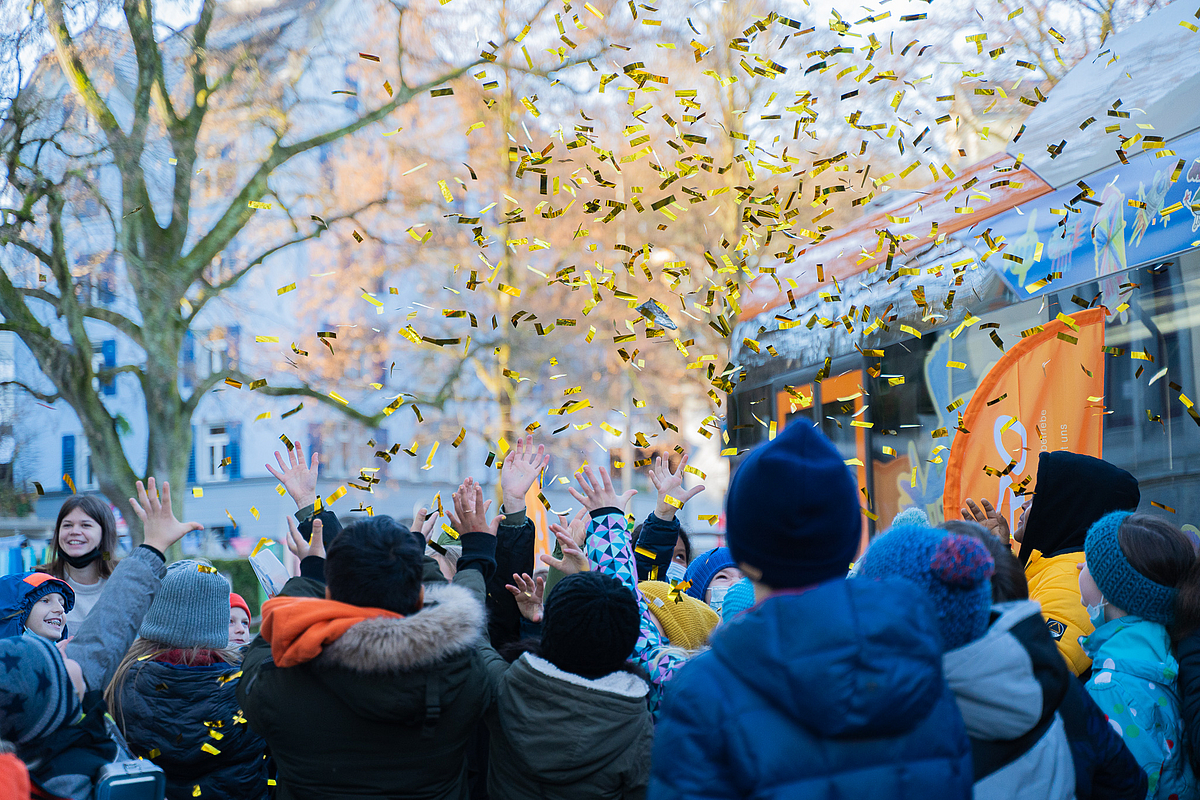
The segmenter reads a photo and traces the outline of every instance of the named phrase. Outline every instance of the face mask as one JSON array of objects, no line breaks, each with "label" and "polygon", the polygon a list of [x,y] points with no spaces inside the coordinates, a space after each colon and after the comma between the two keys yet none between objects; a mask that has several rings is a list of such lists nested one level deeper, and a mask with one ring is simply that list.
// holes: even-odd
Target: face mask
[{"label": "face mask", "polygon": [[1107,601],[1102,600],[1099,604],[1086,606],[1087,611],[1089,616],[1089,620],[1096,630],[1105,624],[1104,608],[1108,605]]},{"label": "face mask", "polygon": [[98,548],[80,556],[72,556],[64,552],[61,553],[62,558],[72,567],[76,569],[80,569],[84,568],[101,557],[101,552]]},{"label": "face mask", "polygon": [[678,563],[671,563],[666,570],[666,574],[667,582],[673,584],[684,580],[686,573],[686,567]]},{"label": "face mask", "polygon": [[710,597],[708,604],[713,610],[719,613],[722,607],[724,599],[729,587],[717,587],[710,590]]}]

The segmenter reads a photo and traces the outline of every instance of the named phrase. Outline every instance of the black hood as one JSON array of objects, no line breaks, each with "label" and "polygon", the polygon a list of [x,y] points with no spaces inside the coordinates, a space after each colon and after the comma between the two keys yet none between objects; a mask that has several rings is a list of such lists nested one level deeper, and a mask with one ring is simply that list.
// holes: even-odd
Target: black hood
[{"label": "black hood", "polygon": [[1034,499],[1029,511],[1020,552],[1021,564],[1027,564],[1034,549],[1047,556],[1082,550],[1087,533],[1092,524],[1111,511],[1135,511],[1140,501],[1138,482],[1130,473],[1098,458],[1064,451],[1040,452]]}]

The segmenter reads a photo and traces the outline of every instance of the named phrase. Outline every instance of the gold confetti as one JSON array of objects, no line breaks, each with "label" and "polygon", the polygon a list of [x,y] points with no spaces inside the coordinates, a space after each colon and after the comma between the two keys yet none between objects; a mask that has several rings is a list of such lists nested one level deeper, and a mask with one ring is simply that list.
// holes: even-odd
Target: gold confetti
[{"label": "gold confetti", "polygon": [[192,490],[192,496],[195,498],[199,498],[203,497],[203,489],[200,487],[194,487]]}]

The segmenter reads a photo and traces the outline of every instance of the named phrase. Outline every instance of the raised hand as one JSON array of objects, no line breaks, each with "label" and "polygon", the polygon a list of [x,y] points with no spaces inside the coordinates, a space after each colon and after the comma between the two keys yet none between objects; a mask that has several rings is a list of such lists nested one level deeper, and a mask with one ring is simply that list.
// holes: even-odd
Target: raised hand
[{"label": "raised hand", "polygon": [[197,522],[180,522],[173,514],[169,483],[164,481],[162,485],[161,498],[154,477],[150,477],[145,487],[141,481],[136,482],[137,498],[128,498],[134,511],[143,524],[144,536],[144,543],[164,554],[171,545],[179,541],[186,533],[203,529],[203,525]]},{"label": "raised hand", "polygon": [[558,530],[564,530],[574,543],[580,548],[584,546],[587,536],[588,523],[589,519],[587,509],[583,507],[576,515],[572,521],[568,524],[564,515],[559,515],[559,523],[549,525],[549,529],[552,533]]},{"label": "raised hand", "polygon": [[560,545],[563,555],[562,559],[557,559],[547,553],[540,556],[541,561],[567,575],[591,570],[591,565],[586,555],[581,548],[561,526],[551,524],[549,528],[554,534]]},{"label": "raised hand", "polygon": [[[686,502],[696,495],[704,491],[706,486],[699,484],[687,490],[682,489],[685,468],[689,457],[685,454],[681,459],[675,472],[671,472],[669,459],[658,456],[647,475],[657,491],[657,500],[655,516],[664,521],[671,521]],[[667,498],[673,499],[678,502],[678,506],[672,504]]]},{"label": "raised hand", "polygon": [[325,559],[326,553],[323,541],[323,521],[318,518],[313,519],[310,540],[306,542],[297,525],[293,516],[287,515],[289,530],[287,545],[289,550],[302,562],[307,556],[316,556]]},{"label": "raised hand", "polygon": [[268,463],[264,466],[284,487],[287,492],[297,504],[299,509],[316,503],[316,492],[319,464],[319,454],[314,452],[311,456],[311,464],[306,464],[302,444],[296,443],[288,453],[288,460],[286,464],[281,452],[276,450],[274,454],[279,466],[278,470]]},{"label": "raised hand", "polygon": [[599,467],[600,479],[596,478],[590,466],[585,466],[581,471],[574,474],[581,491],[569,486],[568,490],[574,498],[582,503],[587,511],[593,511],[601,508],[612,507],[618,508],[623,512],[630,499],[637,494],[636,490],[631,489],[618,496],[615,492],[609,474],[605,468]]},{"label": "raised hand", "polygon": [[482,486],[468,477],[453,495],[454,512],[447,511],[454,528],[460,535],[471,532],[484,532],[496,537],[503,515],[498,515],[489,521],[486,515],[492,503],[491,499],[484,502]]},{"label": "raised hand", "polygon": [[429,509],[423,506],[414,509],[413,532],[418,532],[427,544],[432,539],[435,532],[440,515],[435,512],[431,514]]},{"label": "raised hand", "polygon": [[514,573],[512,577],[515,585],[509,584],[504,587],[514,595],[520,613],[531,622],[537,623],[543,619],[543,598],[545,582],[542,577],[534,579],[527,574],[522,575]]},{"label": "raised hand", "polygon": [[548,466],[549,456],[545,454],[545,446],[540,444],[533,450],[533,436],[526,436],[523,440],[518,438],[515,446],[508,454],[503,463],[500,480],[505,510],[511,513],[524,510],[526,506],[525,495],[537,479],[538,474]]},{"label": "raised hand", "polygon": [[992,506],[986,498],[980,501],[982,509],[971,499],[966,499],[967,508],[960,509],[963,519],[970,522],[974,522],[981,525],[1007,545],[1010,543],[1010,534],[1008,522],[1004,516]]}]

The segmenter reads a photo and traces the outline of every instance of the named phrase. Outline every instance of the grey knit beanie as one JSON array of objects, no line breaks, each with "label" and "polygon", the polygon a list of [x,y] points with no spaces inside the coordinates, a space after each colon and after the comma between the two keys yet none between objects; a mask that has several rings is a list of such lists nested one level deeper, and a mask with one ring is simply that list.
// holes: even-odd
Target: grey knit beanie
[{"label": "grey knit beanie", "polygon": [[230,584],[215,568],[194,560],[183,560],[170,565],[153,602],[142,623],[139,633],[139,637],[176,648],[188,648],[195,647],[216,649],[228,647]]}]

